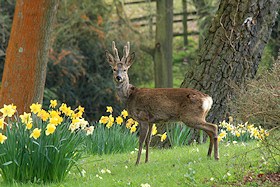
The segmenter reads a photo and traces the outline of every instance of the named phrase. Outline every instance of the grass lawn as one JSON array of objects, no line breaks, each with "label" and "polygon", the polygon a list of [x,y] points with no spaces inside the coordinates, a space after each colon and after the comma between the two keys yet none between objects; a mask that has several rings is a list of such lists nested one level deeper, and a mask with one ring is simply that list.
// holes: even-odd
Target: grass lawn
[{"label": "grass lawn", "polygon": [[[77,169],[73,168],[70,173],[63,182],[55,184],[46,184],[46,186],[140,186],[147,183],[153,186],[183,186],[188,185],[207,186],[217,184],[225,185],[229,182],[232,183],[246,174],[245,171],[252,170],[261,172],[265,167],[261,152],[256,149],[258,145],[258,141],[252,141],[248,143],[238,143],[234,144],[220,143],[220,161],[217,161],[213,158],[207,158],[208,144],[196,145],[188,146],[180,148],[168,149],[150,149],[150,163],[144,163],[145,156],[143,153],[140,166],[134,166],[138,152],[119,154],[98,156],[86,155],[79,161],[80,169],[85,171],[85,177],[82,177]],[[12,186],[37,186],[34,184],[23,184],[16,183]],[[102,168],[106,172],[102,173]]]}]

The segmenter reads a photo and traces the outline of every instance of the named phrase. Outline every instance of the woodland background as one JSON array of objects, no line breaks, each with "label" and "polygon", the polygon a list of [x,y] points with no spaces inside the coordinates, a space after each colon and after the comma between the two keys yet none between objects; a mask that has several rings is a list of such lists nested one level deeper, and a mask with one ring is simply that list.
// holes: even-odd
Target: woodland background
[{"label": "woodland background", "polygon": [[[230,33],[235,37],[234,26],[223,24],[223,15],[222,10],[227,10],[236,5],[241,7],[241,0],[233,3],[227,2],[201,0],[197,1],[175,0],[172,6],[172,1],[146,1],[142,2],[114,0],[115,1],[89,0],[60,0],[53,27],[51,38],[51,47],[49,51],[46,81],[44,93],[44,104],[46,108],[50,99],[56,99],[60,102],[66,103],[73,108],[79,105],[86,107],[86,118],[91,121],[96,121],[103,115],[105,106],[113,106],[118,113],[124,108],[115,94],[111,70],[105,60],[104,51],[111,48],[111,40],[116,41],[117,47],[122,48],[127,41],[131,41],[131,51],[136,51],[136,60],[129,73],[131,83],[140,87],[194,87],[213,96],[218,101],[214,105],[213,112],[209,114],[209,121],[217,122],[233,114],[236,109],[228,107],[228,102],[233,100],[233,88],[241,88],[236,95],[242,91],[246,90],[247,81],[253,78],[260,78],[265,71],[271,69],[279,54],[280,36],[279,25],[280,17],[265,13],[269,18],[273,17],[273,23],[265,27],[269,28],[267,33],[271,33],[270,39],[265,39],[260,46],[265,46],[264,53],[261,48],[256,61],[253,53],[250,58],[253,65],[254,73],[250,76],[243,72],[240,84],[236,81],[233,74],[226,79],[223,74],[220,79],[217,72],[204,74],[199,85],[199,78],[194,78],[207,68],[207,63],[201,63],[203,56],[203,51],[208,51],[209,42],[216,45],[225,45],[228,50],[223,54],[216,50],[214,55],[210,50],[210,55],[230,56],[235,55],[237,50],[242,55],[246,50],[239,46],[238,42],[225,41]],[[6,52],[9,40],[16,0],[0,0],[0,39],[0,78],[2,78]],[[159,37],[163,41],[168,38],[170,45],[166,49],[165,53],[170,55],[157,60],[156,43]],[[225,31],[224,39],[211,41],[211,33],[215,23]],[[203,80],[214,83],[221,79],[223,84],[213,87],[213,84],[204,87]],[[259,1],[260,5],[270,5],[274,3],[279,7],[276,1]],[[255,28],[256,31],[244,31],[261,36],[258,32],[262,25]],[[246,20],[241,14],[238,20],[241,27]],[[166,62],[167,72],[159,71]],[[171,18],[161,16],[171,11]],[[239,58],[233,61],[242,64],[244,60]],[[164,19],[166,24],[159,25],[160,18]],[[159,79],[166,76],[167,84]],[[250,21],[253,26],[257,18]],[[251,120],[246,116],[241,116],[246,120]],[[173,28],[169,25],[174,19]],[[226,68],[224,73],[231,74]],[[158,7],[159,3],[166,7]],[[220,15],[222,18],[215,22]],[[247,69],[243,65],[241,69]],[[227,103],[222,105],[218,103]],[[188,36],[184,37],[187,32]],[[160,36],[165,31],[166,33]]]}]

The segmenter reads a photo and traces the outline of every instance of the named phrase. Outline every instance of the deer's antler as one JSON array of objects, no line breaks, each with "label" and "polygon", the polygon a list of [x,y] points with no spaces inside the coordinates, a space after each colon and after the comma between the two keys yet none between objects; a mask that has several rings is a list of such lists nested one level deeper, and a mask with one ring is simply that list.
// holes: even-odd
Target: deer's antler
[{"label": "deer's antler", "polygon": [[116,59],[119,60],[120,60],[118,53],[118,50],[117,49],[114,41],[112,41],[112,50],[114,54]]},{"label": "deer's antler", "polygon": [[129,54],[130,48],[130,44],[128,41],[126,46],[124,46],[123,52],[123,56],[121,61],[125,58],[127,58]]}]

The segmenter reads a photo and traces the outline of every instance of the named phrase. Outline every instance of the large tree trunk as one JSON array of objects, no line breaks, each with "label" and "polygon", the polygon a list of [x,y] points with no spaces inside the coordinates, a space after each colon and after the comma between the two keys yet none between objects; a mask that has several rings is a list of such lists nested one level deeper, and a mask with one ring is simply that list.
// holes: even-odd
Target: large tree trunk
[{"label": "large tree trunk", "polygon": [[18,112],[28,111],[31,104],[35,102],[42,103],[46,74],[48,50],[49,51],[51,30],[54,17],[58,4],[58,0],[42,0],[38,1],[24,0],[18,0],[16,6],[11,34],[8,46],[2,81],[0,95],[0,106],[12,103],[17,106]]},{"label": "large tree trunk", "polygon": [[157,5],[156,28],[156,32],[154,60],[155,82],[155,87],[159,88],[160,87],[165,88],[169,87],[173,87],[172,63],[172,49],[173,41],[172,43],[173,37],[173,0],[157,0]]},{"label": "large tree trunk", "polygon": [[193,70],[187,73],[181,87],[192,87],[208,94],[212,96],[214,101],[213,106],[208,115],[208,122],[216,123],[224,119],[229,111],[227,102],[232,96],[232,85],[243,86],[248,78],[253,78],[256,74],[262,55],[265,46],[270,36],[272,27],[275,21],[276,15],[280,5],[280,0],[251,0],[247,1],[235,0],[221,0],[220,6],[209,30],[208,34],[199,54]]}]

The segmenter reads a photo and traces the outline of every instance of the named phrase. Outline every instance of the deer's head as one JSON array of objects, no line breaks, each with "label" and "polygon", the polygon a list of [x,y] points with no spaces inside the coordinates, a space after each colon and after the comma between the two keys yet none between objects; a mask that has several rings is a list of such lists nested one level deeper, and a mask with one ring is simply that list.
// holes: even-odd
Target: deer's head
[{"label": "deer's head", "polygon": [[112,68],[113,72],[113,78],[115,82],[116,83],[118,84],[128,81],[128,76],[127,72],[129,68],[133,63],[135,58],[135,52],[133,52],[130,54],[129,55],[130,46],[128,41],[126,46],[124,46],[123,52],[123,56],[121,60],[120,59],[118,55],[118,51],[115,45],[115,43],[113,40],[112,45],[112,49],[114,56],[114,57],[110,54],[108,50],[106,50],[106,58],[108,62]]}]

